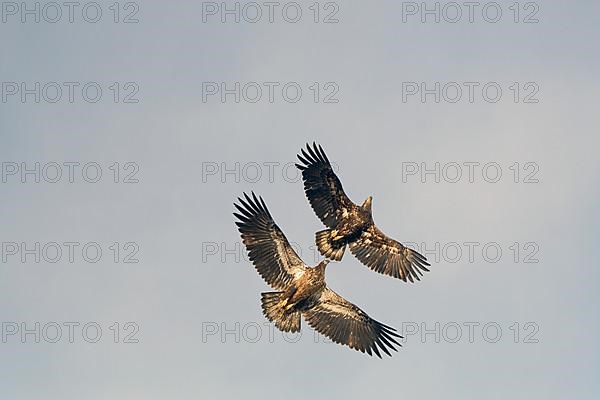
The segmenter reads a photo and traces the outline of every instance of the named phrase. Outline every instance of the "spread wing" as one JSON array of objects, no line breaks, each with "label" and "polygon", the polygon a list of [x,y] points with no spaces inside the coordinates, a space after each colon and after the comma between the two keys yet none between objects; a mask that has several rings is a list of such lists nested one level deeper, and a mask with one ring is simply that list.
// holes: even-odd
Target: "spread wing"
[{"label": "spread wing", "polygon": [[320,333],[337,343],[345,345],[362,352],[370,355],[374,353],[381,359],[380,349],[390,356],[389,349],[397,351],[394,345],[402,346],[393,338],[402,338],[393,328],[374,320],[359,308],[328,288],[326,288],[322,293],[316,305],[303,313],[308,324]]},{"label": "spread wing", "polygon": [[423,271],[430,271],[425,267],[430,266],[425,257],[416,251],[408,248],[393,239],[388,237],[372,223],[358,238],[351,242],[349,247],[351,252],[364,264],[373,270],[377,272],[407,281],[414,282],[414,279],[420,280],[420,276],[423,276]]},{"label": "spread wing", "polygon": [[343,215],[347,214],[355,206],[345,194],[340,181],[335,174],[329,161],[321,146],[314,143],[312,147],[307,143],[306,152],[303,148],[297,156],[302,164],[296,164],[297,168],[301,170],[304,182],[304,187],[306,195],[312,207],[316,214],[327,227],[334,228]]},{"label": "spread wing", "polygon": [[270,286],[277,290],[285,290],[293,278],[301,276],[305,271],[306,266],[291,246],[283,233],[273,220],[262,198],[258,199],[253,192],[251,198],[244,192],[245,200],[238,197],[239,204],[233,204],[240,213],[233,213],[238,220],[236,224],[241,234],[242,239],[248,251],[249,257],[258,272]]}]

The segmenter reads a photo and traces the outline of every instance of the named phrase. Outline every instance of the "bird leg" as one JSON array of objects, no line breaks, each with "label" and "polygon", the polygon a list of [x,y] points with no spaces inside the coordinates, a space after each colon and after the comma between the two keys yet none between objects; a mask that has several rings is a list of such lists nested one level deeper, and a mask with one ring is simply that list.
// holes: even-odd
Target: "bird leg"
[{"label": "bird leg", "polygon": [[340,235],[338,230],[336,229],[331,232],[332,236],[332,240],[335,241],[339,240],[343,238],[343,235]]},{"label": "bird leg", "polygon": [[289,310],[295,306],[295,303],[289,301],[289,298],[284,298],[284,299],[280,301],[277,307],[283,309],[284,311],[288,311]]}]

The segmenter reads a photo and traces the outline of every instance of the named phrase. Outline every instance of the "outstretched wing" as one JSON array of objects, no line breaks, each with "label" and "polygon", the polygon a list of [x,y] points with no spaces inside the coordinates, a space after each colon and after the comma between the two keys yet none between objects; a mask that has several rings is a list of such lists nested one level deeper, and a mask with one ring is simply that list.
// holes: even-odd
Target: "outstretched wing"
[{"label": "outstretched wing", "polygon": [[360,236],[349,244],[350,251],[364,264],[373,270],[377,272],[407,281],[414,282],[414,279],[420,280],[420,276],[423,276],[423,271],[430,271],[426,266],[430,266],[425,257],[416,251],[408,248],[395,240],[387,236],[382,232],[372,223],[368,228],[364,230]]},{"label": "outstretched wing", "polygon": [[314,143],[312,147],[307,143],[306,152],[303,148],[300,154],[296,155],[302,164],[296,164],[297,168],[302,171],[305,193],[312,207],[316,214],[327,227],[334,228],[343,215],[347,215],[354,205],[344,192],[341,182],[335,174],[329,161],[321,146]]},{"label": "outstretched wing", "polygon": [[381,359],[380,349],[391,357],[389,349],[397,351],[394,345],[402,346],[393,338],[402,338],[393,328],[374,320],[359,308],[328,288],[326,288],[322,293],[316,305],[303,313],[308,324],[320,333],[337,343],[345,345],[362,352],[370,355],[374,353]]},{"label": "outstretched wing", "polygon": [[233,204],[240,213],[234,213],[238,220],[236,224],[241,234],[242,239],[248,251],[249,257],[258,272],[270,286],[277,290],[285,290],[293,278],[301,276],[305,272],[306,266],[291,246],[283,233],[273,220],[262,198],[258,199],[253,192],[251,198],[244,192],[245,200],[238,197],[239,204]]}]

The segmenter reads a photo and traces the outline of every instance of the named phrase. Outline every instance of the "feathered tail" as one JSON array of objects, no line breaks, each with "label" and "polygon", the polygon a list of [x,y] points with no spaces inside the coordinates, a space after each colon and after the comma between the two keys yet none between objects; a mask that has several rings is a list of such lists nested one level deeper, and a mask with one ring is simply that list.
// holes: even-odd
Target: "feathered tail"
[{"label": "feathered tail", "polygon": [[266,292],[261,294],[261,300],[263,313],[268,320],[275,323],[275,326],[282,331],[287,332],[299,332],[300,330],[301,319],[300,318],[301,314],[299,311],[289,310],[285,309],[284,295],[283,292]]},{"label": "feathered tail", "polygon": [[346,246],[344,242],[334,242],[333,239],[334,234],[330,228],[325,230],[319,231],[316,234],[316,244],[318,248],[320,253],[324,256],[332,260],[336,261],[340,261],[344,254]]}]

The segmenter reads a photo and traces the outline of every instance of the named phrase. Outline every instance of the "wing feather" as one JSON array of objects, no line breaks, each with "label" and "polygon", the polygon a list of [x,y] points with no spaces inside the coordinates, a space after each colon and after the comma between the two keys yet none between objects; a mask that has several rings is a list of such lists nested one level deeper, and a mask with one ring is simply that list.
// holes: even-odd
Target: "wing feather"
[{"label": "wing feather", "polygon": [[374,354],[381,358],[380,350],[391,356],[389,349],[396,351],[395,345],[402,346],[395,338],[402,338],[395,329],[373,319],[358,307],[328,288],[326,288],[321,295],[317,303],[308,310],[303,312],[307,323],[320,333],[337,343],[345,345],[359,351],[370,355]]},{"label": "wing feather", "polygon": [[407,281],[413,282],[420,279],[424,271],[429,271],[428,266],[430,266],[425,257],[416,251],[408,248],[383,233],[372,223],[359,237],[350,243],[350,251],[364,264],[373,270],[377,272]]},{"label": "wing feather", "polygon": [[327,227],[332,228],[336,226],[342,215],[347,214],[352,208],[356,206],[346,195],[339,179],[334,172],[330,162],[321,146],[313,143],[312,147],[308,144],[297,156],[302,164],[296,164],[297,168],[302,171],[305,193],[312,207],[316,214]]},{"label": "wing feather", "polygon": [[239,212],[234,212],[234,216],[239,220],[235,222],[238,227],[243,242],[247,249],[249,257],[258,272],[270,286],[277,290],[284,290],[295,277],[299,277],[305,272],[306,266],[291,246],[282,231],[276,224],[270,214],[262,197],[258,198],[253,192],[251,197],[244,193],[245,199],[238,198],[239,204],[233,204]]}]

